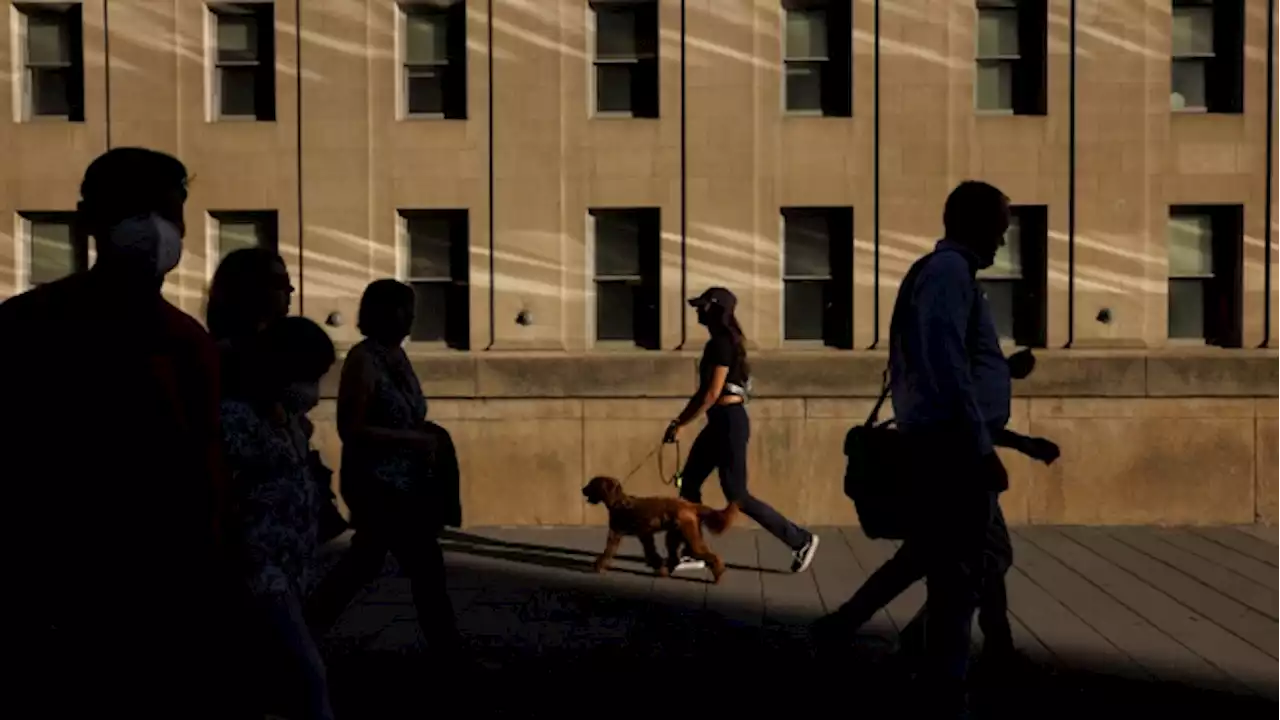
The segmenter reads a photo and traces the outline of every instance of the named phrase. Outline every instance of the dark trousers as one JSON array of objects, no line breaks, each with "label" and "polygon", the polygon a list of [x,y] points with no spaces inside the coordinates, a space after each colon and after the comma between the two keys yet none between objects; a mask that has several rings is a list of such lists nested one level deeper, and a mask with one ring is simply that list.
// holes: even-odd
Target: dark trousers
[{"label": "dark trousers", "polygon": [[701,502],[701,488],[713,470],[718,470],[722,490],[727,500],[738,504],[741,511],[794,551],[802,549],[810,540],[811,534],[787,519],[769,505],[750,494],[747,487],[747,447],[750,435],[750,422],[745,406],[738,405],[716,405],[707,411],[707,424],[694,441],[684,467],[680,496],[693,502]]},{"label": "dark trousers", "polygon": [[[984,550],[983,574],[978,607],[978,622],[984,636],[984,650],[1004,651],[1013,647],[1009,622],[1005,575],[1012,564],[1012,548],[1005,520],[997,502],[987,534]],[[854,595],[835,612],[847,626],[855,629],[870,620],[873,615],[913,584],[926,576],[928,561],[925,547],[917,538],[904,542],[892,558],[879,567],[863,584]],[[923,634],[927,611],[923,608],[902,632],[904,638],[914,638]]]},{"label": "dark trousers", "polygon": [[356,531],[350,548],[313,592],[307,604],[307,622],[317,634],[323,633],[335,623],[349,603],[361,589],[380,575],[388,552],[392,553],[410,579],[418,622],[431,649],[448,653],[458,650],[460,642],[454,611],[446,586],[445,565],[436,527],[411,510],[414,504],[405,499],[389,496],[373,498],[352,496],[353,521]]},{"label": "dark trousers", "polygon": [[967,707],[967,679],[973,614],[983,598],[985,581],[990,575],[990,539],[999,509],[998,494],[980,461],[952,448],[952,437],[922,437],[909,444],[913,475],[921,508],[918,526],[908,541],[916,544],[923,558],[927,588],[924,625],[924,676],[931,686],[927,697],[937,717],[962,716]]}]

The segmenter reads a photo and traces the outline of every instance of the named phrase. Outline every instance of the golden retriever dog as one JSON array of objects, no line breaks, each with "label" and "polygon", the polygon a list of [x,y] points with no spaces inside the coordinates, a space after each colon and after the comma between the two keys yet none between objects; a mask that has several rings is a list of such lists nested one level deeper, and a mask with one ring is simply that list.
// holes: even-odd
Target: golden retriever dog
[{"label": "golden retriever dog", "polygon": [[[638,537],[643,547],[646,563],[661,577],[666,577],[679,564],[681,544],[686,545],[692,557],[705,561],[711,569],[717,584],[725,571],[724,561],[708,548],[702,537],[702,525],[716,535],[728,529],[738,513],[738,505],[731,503],[722,511],[677,497],[635,497],[627,495],[617,479],[605,476],[596,476],[582,489],[583,495],[590,504],[604,504],[609,514],[609,531],[606,547],[595,563],[596,572],[607,572],[623,536],[632,535]],[[666,531],[667,558],[665,564],[655,546],[654,534]]]}]

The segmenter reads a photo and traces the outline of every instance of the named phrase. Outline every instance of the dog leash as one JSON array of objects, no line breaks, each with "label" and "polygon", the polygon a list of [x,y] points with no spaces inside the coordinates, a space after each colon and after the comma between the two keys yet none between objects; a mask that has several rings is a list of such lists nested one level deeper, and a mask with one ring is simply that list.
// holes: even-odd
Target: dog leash
[{"label": "dog leash", "polygon": [[682,485],[682,470],[678,467],[679,445],[675,443],[677,451],[677,468],[675,473],[668,478],[665,469],[663,447],[669,443],[662,442],[656,446],[640,460],[640,461],[627,475],[622,478],[621,483],[625,483],[639,472],[655,454],[657,455],[660,480],[664,485],[672,485],[679,489]]}]

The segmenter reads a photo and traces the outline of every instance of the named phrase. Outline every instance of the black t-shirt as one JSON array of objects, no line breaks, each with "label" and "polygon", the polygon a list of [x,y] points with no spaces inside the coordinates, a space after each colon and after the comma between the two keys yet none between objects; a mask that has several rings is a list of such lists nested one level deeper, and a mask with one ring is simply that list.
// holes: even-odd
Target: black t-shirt
[{"label": "black t-shirt", "polygon": [[700,378],[705,384],[710,378],[716,366],[724,366],[729,368],[725,382],[741,386],[746,384],[747,379],[741,360],[729,336],[712,336],[705,346],[699,367]]}]

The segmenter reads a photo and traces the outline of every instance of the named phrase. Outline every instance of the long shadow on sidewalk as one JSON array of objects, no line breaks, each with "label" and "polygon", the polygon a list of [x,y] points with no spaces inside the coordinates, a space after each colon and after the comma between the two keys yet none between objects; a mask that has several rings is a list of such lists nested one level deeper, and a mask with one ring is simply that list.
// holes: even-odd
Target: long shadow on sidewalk
[{"label": "long shadow on sidewalk", "polygon": [[[384,643],[325,641],[338,716],[370,720],[424,717],[433,712],[460,712],[472,717],[562,717],[566,714],[720,716],[727,712],[766,712],[765,704],[804,712],[823,703],[828,711],[884,718],[917,715],[908,703],[919,696],[901,659],[887,652],[888,638],[869,637],[839,658],[815,657],[802,626],[735,621],[697,601],[654,591],[654,581],[639,571],[604,578],[588,573],[591,552],[489,541],[473,545],[475,561],[450,570],[461,625],[486,668],[463,678],[432,661],[430,650],[413,641]],[[975,717],[1079,718],[1133,713],[1232,718],[1275,717],[1275,702],[1194,687],[1194,678],[1184,683],[1140,682],[1117,677],[1113,668],[1085,658],[1071,664],[1089,670],[1069,673],[1040,668],[998,681],[975,682]],[[412,627],[412,612],[401,580],[393,578],[348,614],[359,616],[390,604],[402,608],[393,628]]]}]

